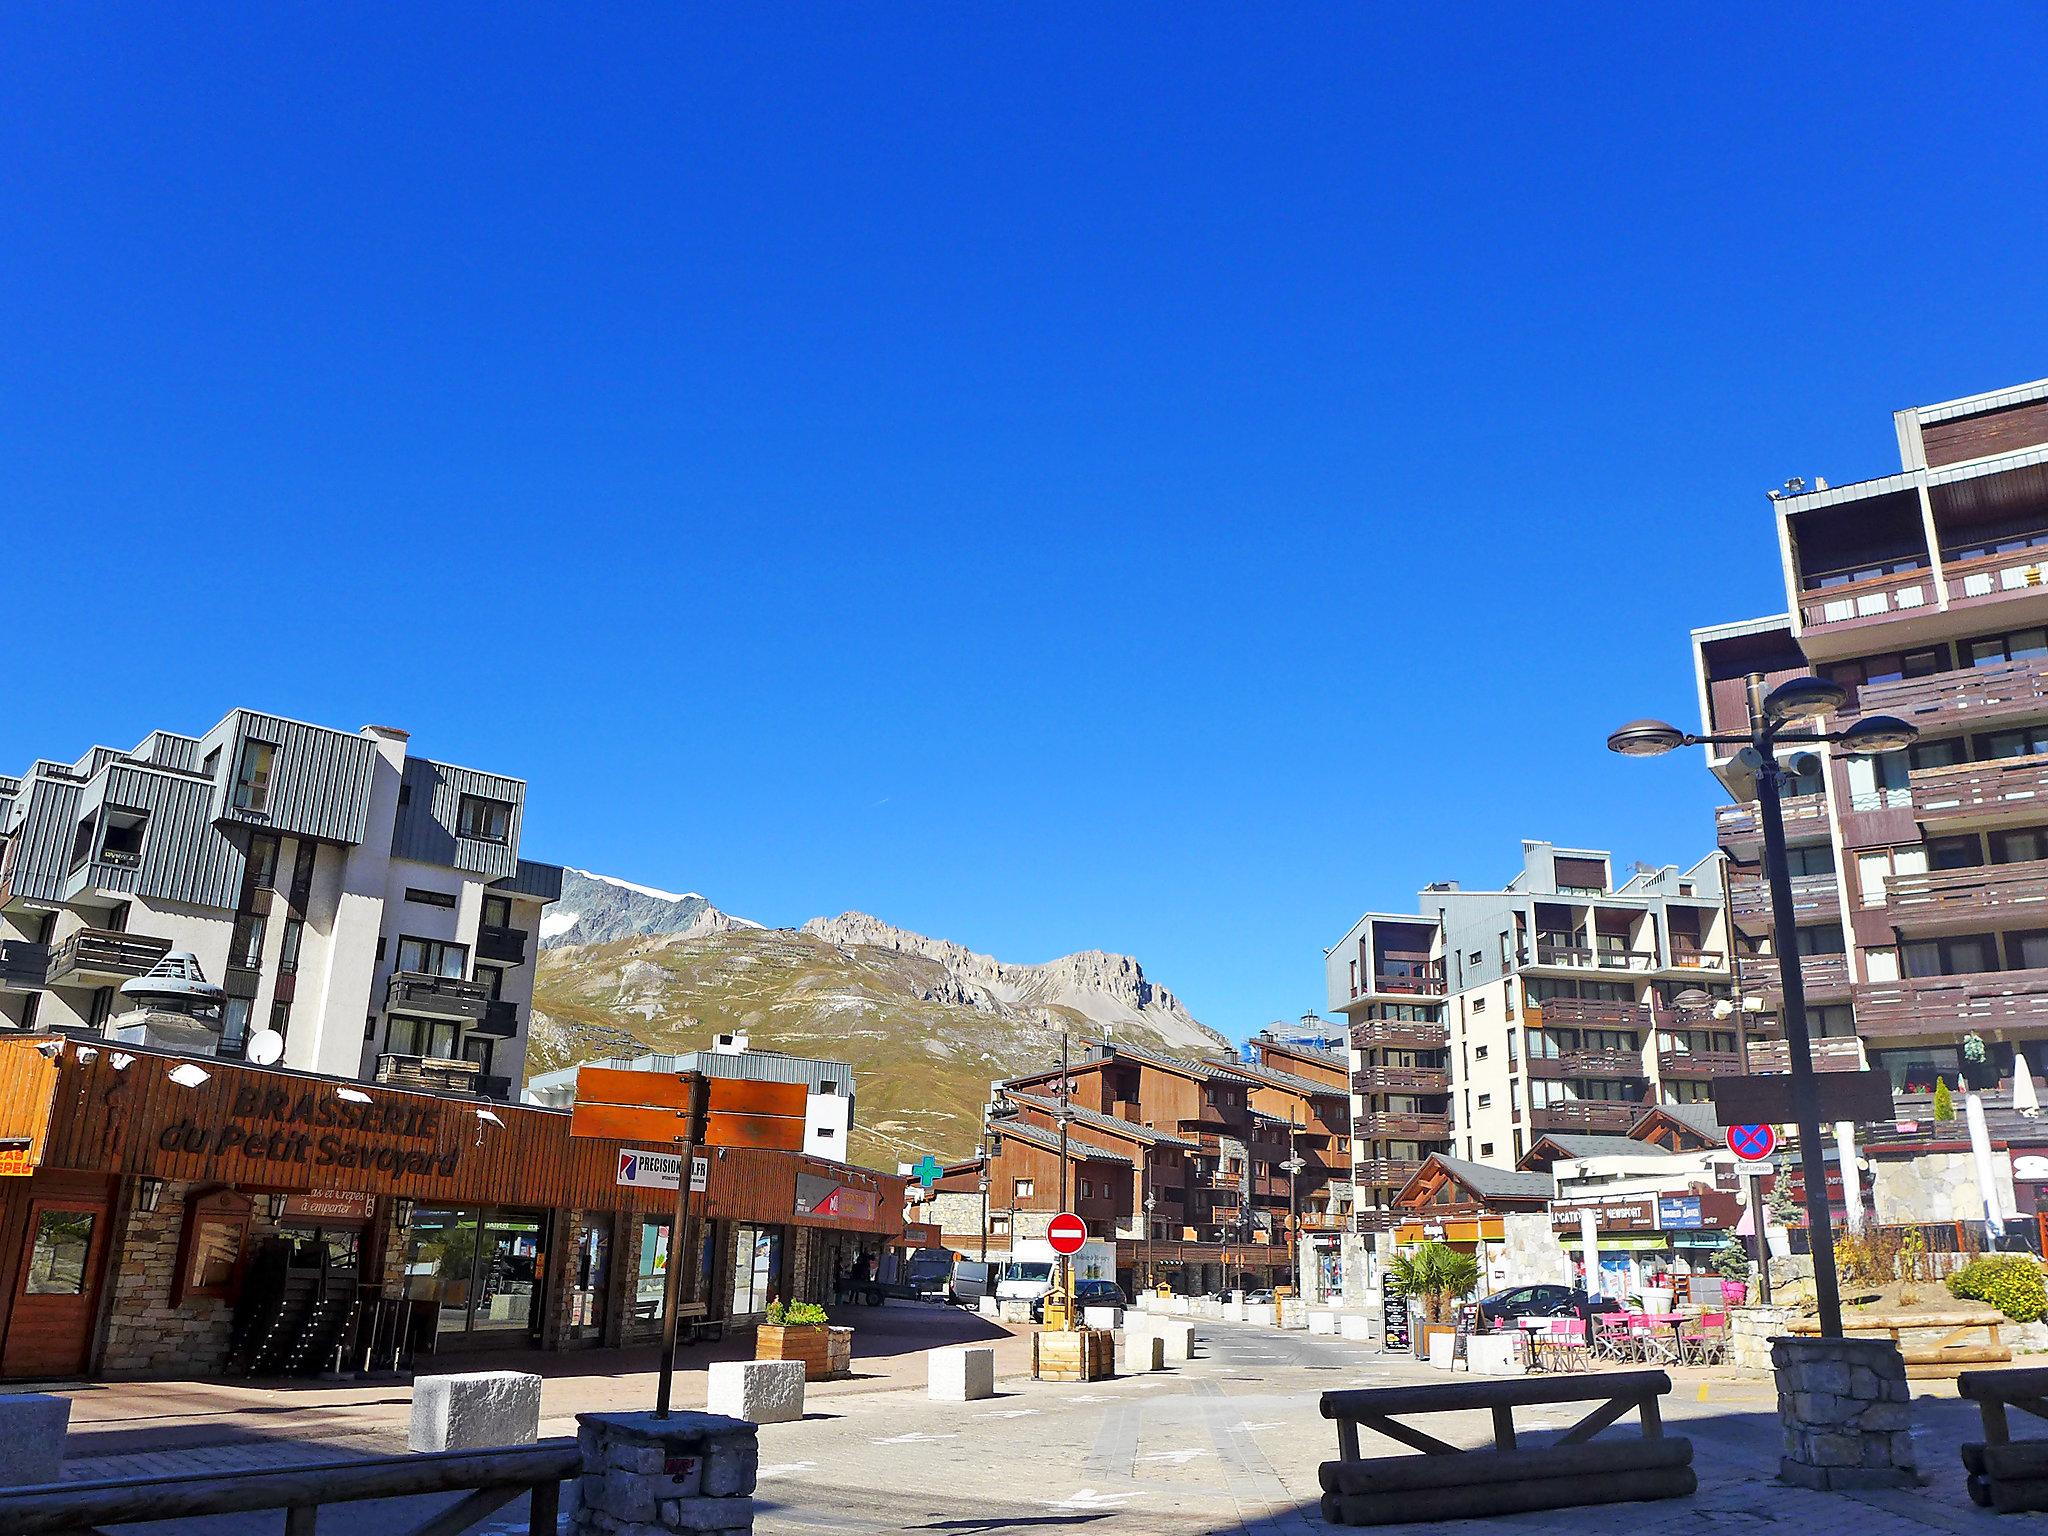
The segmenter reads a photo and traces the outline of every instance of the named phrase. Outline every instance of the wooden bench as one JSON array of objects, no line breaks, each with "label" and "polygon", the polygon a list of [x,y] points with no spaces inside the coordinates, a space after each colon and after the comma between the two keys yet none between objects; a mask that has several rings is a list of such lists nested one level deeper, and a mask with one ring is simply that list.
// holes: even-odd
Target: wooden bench
[{"label": "wooden bench", "polygon": [[1985,1438],[1982,1443],[1963,1444],[1961,1452],[1968,1476],[1968,1492],[1975,1503],[2001,1512],[2048,1511],[2048,1439],[2011,1441],[2007,1409],[2013,1409],[2048,1420],[2048,1368],[2033,1367],[1992,1371],[1965,1371],[1956,1376],[1958,1393],[1979,1405]]},{"label": "wooden bench", "polygon": [[[1689,1439],[1663,1436],[1658,1398],[1672,1390],[1669,1375],[1659,1369],[1572,1377],[1544,1377],[1328,1392],[1321,1399],[1321,1415],[1338,1423],[1339,1459],[1321,1465],[1322,1515],[1330,1524],[1363,1525],[1470,1518],[1595,1504],[1690,1496],[1697,1488]],[[1402,1421],[1402,1416],[1483,1410],[1491,1414],[1492,1449],[1466,1450]],[[1530,1446],[1519,1438],[1513,1419],[1514,1408],[1573,1402],[1600,1404],[1542,1446]],[[1369,1458],[1360,1456],[1360,1425],[1425,1454]],[[1638,1413],[1642,1436],[1592,1443],[1593,1437],[1631,1411]]]},{"label": "wooden bench", "polygon": [[[1883,1334],[1900,1347],[1908,1379],[1944,1379],[1956,1376],[1970,1365],[2003,1364],[2012,1360],[2012,1350],[2001,1342],[1999,1328],[2007,1319],[1993,1307],[1918,1314],[1883,1314],[1845,1317],[1843,1334]],[[1820,1330],[1816,1320],[1802,1318],[1788,1325],[1788,1332],[1799,1335],[1817,1335]],[[1940,1330],[1940,1339],[1907,1343],[1902,1334]],[[1980,1342],[1967,1336],[1981,1329],[1984,1336]]]}]

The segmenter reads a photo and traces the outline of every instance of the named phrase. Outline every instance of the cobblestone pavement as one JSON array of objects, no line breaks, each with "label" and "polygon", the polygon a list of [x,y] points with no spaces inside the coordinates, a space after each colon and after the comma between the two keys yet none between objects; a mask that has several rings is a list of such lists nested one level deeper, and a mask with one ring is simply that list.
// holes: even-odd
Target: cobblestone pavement
[{"label": "cobblestone pavement", "polygon": [[[1296,1533],[1318,1528],[1316,1466],[1334,1452],[1334,1429],[1318,1415],[1319,1394],[1333,1387],[1444,1379],[1402,1357],[1381,1358],[1355,1342],[1218,1323],[1198,1323],[1198,1359],[1163,1373],[1079,1386],[1028,1381],[1014,1340],[1003,1343],[999,1396],[975,1404],[935,1404],[924,1396],[921,1355],[904,1348],[864,1383],[814,1386],[804,1422],[763,1428],[756,1529],[765,1536],[819,1536],[902,1531],[980,1533],[1099,1526],[1102,1536],[1210,1533]],[[1992,1517],[1967,1504],[1956,1445],[1970,1434],[1975,1411],[1942,1391],[1915,1397],[1915,1432],[1926,1489],[1833,1496],[1785,1488],[1773,1479],[1778,1435],[1770,1381],[1683,1369],[1664,1413],[1670,1432],[1693,1437],[1701,1492],[1691,1500],[1609,1506],[1458,1524],[1545,1536],[1597,1533],[1852,1527],[1857,1536],[1991,1529]],[[102,1476],[305,1460],[403,1444],[402,1411],[385,1402],[377,1415],[358,1403],[344,1436],[232,1441],[179,1449],[138,1449],[66,1465],[73,1475]],[[432,1504],[401,1512],[385,1505],[331,1506],[320,1518],[323,1536],[389,1535],[402,1512],[418,1521]],[[275,1516],[128,1527],[137,1532],[239,1536],[278,1529]],[[582,1407],[644,1403],[644,1377],[586,1379],[574,1394]],[[950,1342],[948,1317],[907,1308],[891,1326]],[[1479,1445],[1490,1437],[1483,1414],[1431,1426],[1444,1437]],[[1575,1405],[1518,1411],[1519,1428],[1561,1427],[1580,1416]],[[523,1515],[511,1507],[482,1530],[524,1531]],[[544,1433],[563,1429],[552,1393],[544,1401]]]}]

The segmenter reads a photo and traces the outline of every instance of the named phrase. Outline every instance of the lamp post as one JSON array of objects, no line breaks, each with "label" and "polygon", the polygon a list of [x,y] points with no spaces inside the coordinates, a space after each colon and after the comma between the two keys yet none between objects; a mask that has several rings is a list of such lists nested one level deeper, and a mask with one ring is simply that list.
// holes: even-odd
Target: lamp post
[{"label": "lamp post", "polygon": [[1144,1254],[1145,1287],[1149,1289],[1156,1288],[1156,1272],[1154,1267],[1152,1242],[1154,1213],[1157,1205],[1157,1196],[1149,1192],[1144,1196],[1143,1207],[1145,1215]]},{"label": "lamp post", "polygon": [[1821,1336],[1841,1338],[1841,1313],[1825,1178],[1825,1149],[1809,1038],[1780,797],[1783,770],[1774,753],[1783,745],[1833,743],[1854,755],[1876,755],[1904,748],[1919,735],[1916,727],[1892,716],[1868,716],[1839,732],[1821,731],[1816,723],[1845,706],[1849,691],[1841,685],[1811,675],[1791,678],[1765,694],[1762,674],[1748,677],[1749,733],[1738,735],[1694,735],[1660,720],[1636,720],[1608,736],[1609,749],[1626,756],[1657,756],[1691,744],[1738,746],[1737,759],[1755,776],[1766,876],[1771,896],[1773,947],[1778,958],[1784,999],[1783,1023],[1798,1134]]},{"label": "lamp post", "polygon": [[1289,1222],[1292,1234],[1293,1254],[1293,1289],[1300,1305],[1306,1306],[1302,1269],[1302,1236],[1298,1207],[1298,1177],[1307,1165],[1296,1150],[1297,1126],[1290,1120],[1288,1127],[1289,1141],[1289,1156],[1280,1166],[1289,1174]]}]

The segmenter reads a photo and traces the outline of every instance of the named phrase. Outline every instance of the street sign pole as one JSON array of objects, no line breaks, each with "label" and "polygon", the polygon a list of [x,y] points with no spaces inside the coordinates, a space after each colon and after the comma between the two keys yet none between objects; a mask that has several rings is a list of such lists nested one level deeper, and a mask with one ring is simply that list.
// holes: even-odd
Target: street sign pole
[{"label": "street sign pole", "polygon": [[696,1148],[704,1138],[709,1082],[700,1074],[692,1074],[689,1086],[690,1102],[679,1144],[677,1189],[664,1282],[663,1337],[655,1417],[665,1419],[670,1415],[673,1379],[678,1344],[682,1273],[687,1249],[687,1222]]},{"label": "street sign pole", "polygon": [[1768,1214],[1763,1202],[1761,1172],[1751,1171],[1748,1177],[1751,1220],[1757,1245],[1759,1281],[1759,1302],[1767,1307],[1772,1304],[1772,1287],[1768,1230]]}]

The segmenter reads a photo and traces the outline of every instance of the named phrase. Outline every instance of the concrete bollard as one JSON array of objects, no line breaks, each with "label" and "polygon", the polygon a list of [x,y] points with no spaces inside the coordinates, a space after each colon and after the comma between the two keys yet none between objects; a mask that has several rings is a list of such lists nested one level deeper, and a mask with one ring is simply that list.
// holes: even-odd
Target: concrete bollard
[{"label": "concrete bollard", "polygon": [[994,1350],[992,1346],[960,1346],[927,1351],[929,1398],[940,1401],[963,1402],[993,1397],[995,1393]]},{"label": "concrete bollard", "polygon": [[1166,1364],[1165,1341],[1158,1333],[1144,1333],[1125,1337],[1125,1369],[1127,1373],[1138,1374],[1163,1370]]},{"label": "concrete bollard", "polygon": [[5,1460],[0,1462],[0,1486],[27,1486],[61,1481],[64,1450],[72,1404],[68,1398],[53,1395],[27,1393],[0,1395],[0,1446],[5,1446]]},{"label": "concrete bollard", "polygon": [[573,1486],[567,1536],[613,1536],[625,1530],[641,1533],[683,1532],[732,1536],[751,1531],[759,1444],[753,1425],[728,1418],[685,1411],[660,1420],[649,1413],[590,1413],[578,1414],[578,1439],[582,1473]]},{"label": "concrete bollard", "polygon": [[1338,1331],[1338,1317],[1334,1312],[1315,1310],[1308,1313],[1308,1331],[1315,1335],[1336,1335]]},{"label": "concrete bollard", "polygon": [[1083,1325],[1090,1328],[1114,1329],[1120,1324],[1123,1309],[1113,1306],[1085,1306],[1082,1310]]},{"label": "concrete bollard", "polygon": [[1343,1314],[1339,1322],[1339,1332],[1343,1339],[1369,1343],[1373,1337],[1370,1317],[1363,1314]]},{"label": "concrete bollard", "polygon": [[1252,1303],[1246,1302],[1244,1308],[1246,1321],[1256,1325],[1271,1327],[1276,1325],[1276,1309],[1273,1303]]},{"label": "concrete bollard", "polygon": [[468,1450],[533,1443],[537,1439],[542,1381],[538,1375],[506,1371],[416,1377],[413,1388],[407,1447],[414,1451]]},{"label": "concrete bollard", "polygon": [[1148,1332],[1162,1341],[1165,1359],[1169,1362],[1187,1361],[1193,1357],[1195,1327],[1194,1323],[1175,1320],[1155,1320]]},{"label": "concrete bollard", "polygon": [[758,1425],[801,1420],[804,1411],[805,1369],[801,1361],[728,1361],[712,1363],[709,1368],[708,1404],[710,1413]]},{"label": "concrete bollard", "polygon": [[993,1319],[999,1317],[999,1305],[996,1298],[984,1295],[976,1299],[976,1310],[979,1315]]},{"label": "concrete bollard", "polygon": [[999,1320],[1008,1323],[1030,1324],[1032,1309],[1030,1300],[1018,1298],[1000,1298],[997,1303]]}]

